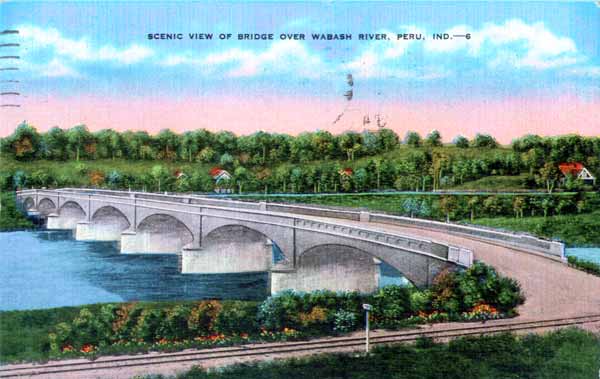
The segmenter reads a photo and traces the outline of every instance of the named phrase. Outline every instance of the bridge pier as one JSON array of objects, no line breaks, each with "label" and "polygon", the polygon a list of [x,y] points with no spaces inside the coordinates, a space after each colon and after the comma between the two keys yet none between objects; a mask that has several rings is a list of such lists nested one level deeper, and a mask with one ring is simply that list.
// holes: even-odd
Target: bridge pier
[{"label": "bridge pier", "polygon": [[234,241],[229,243],[209,244],[202,247],[184,248],[182,251],[182,273],[200,273],[204,274],[225,273],[266,272],[271,268],[273,247],[270,242],[266,243],[264,241],[252,242]]},{"label": "bridge pier", "polygon": [[121,253],[129,253],[160,254],[180,254],[182,249],[189,243],[176,234],[168,234],[164,233],[158,234],[137,231],[137,232],[128,230],[121,233]]},{"label": "bridge pier", "polygon": [[76,240],[87,241],[121,241],[122,229],[119,224],[101,224],[84,221],[76,224],[75,238]]},{"label": "bridge pier", "polygon": [[335,291],[356,291],[364,293],[370,293],[376,291],[379,285],[381,275],[380,266],[382,261],[367,255],[358,254],[350,249],[340,246],[326,254],[312,254],[300,257],[300,261],[294,269],[272,270],[270,274],[271,292],[273,294],[289,289],[300,291],[328,290]]},{"label": "bridge pier", "polygon": [[80,221],[80,219],[76,217],[71,217],[67,215],[60,215],[52,213],[47,216],[47,229],[66,230],[77,230],[77,225]]}]

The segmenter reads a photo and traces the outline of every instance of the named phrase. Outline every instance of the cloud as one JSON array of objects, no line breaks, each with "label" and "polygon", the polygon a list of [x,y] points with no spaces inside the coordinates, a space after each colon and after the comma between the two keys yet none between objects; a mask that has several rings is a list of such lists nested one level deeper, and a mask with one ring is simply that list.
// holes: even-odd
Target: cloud
[{"label": "cloud", "polygon": [[204,56],[197,56],[191,53],[175,55],[169,55],[160,63],[165,66],[187,65],[196,66],[206,74],[211,74],[220,70],[228,77],[252,77],[267,74],[284,74],[288,73],[298,77],[309,78],[318,78],[329,70],[318,55],[309,51],[304,44],[297,41],[288,40],[273,42],[267,49],[256,51],[238,48],[232,48],[224,51],[210,53]]},{"label": "cloud", "polygon": [[56,29],[52,28],[42,28],[30,25],[24,25],[19,27],[20,35],[23,39],[23,44],[28,47],[30,53],[45,49],[51,49],[56,56],[73,61],[100,62],[112,62],[117,64],[126,65],[138,63],[154,55],[154,51],[149,48],[135,44],[125,48],[118,48],[111,45],[106,45],[95,47],[91,41],[84,37],[77,40],[65,37]]},{"label": "cloud", "polygon": [[[388,78],[392,77],[401,79],[414,80],[433,80],[443,78],[449,76],[452,72],[442,67],[435,67],[427,64],[411,69],[406,68],[406,56],[410,49],[423,42],[415,39],[410,40],[398,39],[396,37],[397,32],[386,30],[381,30],[376,33],[384,33],[391,39],[371,42],[368,47],[364,50],[355,58],[341,67],[342,69],[350,72],[357,77],[366,79],[373,78]],[[399,28],[399,34],[405,34],[405,33],[425,36],[425,31],[413,25]]]},{"label": "cloud", "polygon": [[459,51],[466,51],[470,56],[486,59],[489,66],[493,68],[503,65],[518,68],[528,68],[540,70],[568,66],[582,62],[585,58],[579,53],[573,40],[567,37],[560,37],[553,33],[542,22],[528,24],[518,19],[511,19],[502,24],[487,23],[479,31],[464,25],[454,26],[444,32],[452,35],[470,33],[471,39],[455,38],[451,40],[437,40],[429,39],[425,44],[425,50],[431,53],[451,53]]}]

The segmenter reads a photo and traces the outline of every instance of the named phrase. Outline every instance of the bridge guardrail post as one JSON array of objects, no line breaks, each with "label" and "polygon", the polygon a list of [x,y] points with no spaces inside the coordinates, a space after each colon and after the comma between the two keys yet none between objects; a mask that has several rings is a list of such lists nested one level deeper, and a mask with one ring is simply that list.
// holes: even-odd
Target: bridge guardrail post
[{"label": "bridge guardrail post", "polygon": [[370,216],[371,216],[370,212],[362,211],[361,210],[359,217],[359,221],[362,222],[370,222]]}]

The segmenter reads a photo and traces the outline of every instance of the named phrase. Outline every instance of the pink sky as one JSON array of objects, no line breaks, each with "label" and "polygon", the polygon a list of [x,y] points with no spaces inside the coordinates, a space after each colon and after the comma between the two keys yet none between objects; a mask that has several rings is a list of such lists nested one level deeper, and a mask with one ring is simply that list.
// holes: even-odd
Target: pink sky
[{"label": "pink sky", "polygon": [[362,118],[365,113],[385,115],[389,127],[396,131],[402,138],[407,130],[414,130],[424,135],[434,129],[440,130],[446,142],[459,134],[471,137],[478,133],[490,133],[502,143],[508,143],[514,138],[526,134],[553,135],[573,133],[600,136],[600,101],[581,98],[566,95],[560,98],[534,99],[517,98],[493,101],[467,101],[450,103],[392,102],[377,105],[372,103],[355,101],[338,123],[332,123],[345,106],[345,102],[321,101],[317,99],[277,98],[244,99],[236,98],[201,98],[161,99],[135,98],[118,100],[111,98],[77,97],[71,98],[26,98],[21,108],[2,108],[1,136],[9,135],[17,124],[25,119],[43,132],[53,126],[65,128],[84,123],[93,131],[105,128],[120,130],[146,130],[152,134],[166,127],[178,132],[202,127],[212,130],[230,130],[238,134],[248,134],[258,130],[296,134],[303,131],[326,130],[337,133],[347,130],[362,130]]}]

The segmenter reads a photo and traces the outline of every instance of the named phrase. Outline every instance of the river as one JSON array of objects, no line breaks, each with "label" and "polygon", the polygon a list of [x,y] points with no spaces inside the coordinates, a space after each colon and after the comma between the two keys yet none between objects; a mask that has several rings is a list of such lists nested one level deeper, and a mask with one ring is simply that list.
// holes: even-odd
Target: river
[{"label": "river", "polygon": [[[118,242],[84,242],[74,240],[70,231],[19,231],[0,233],[0,256],[2,260],[0,267],[0,310],[11,310],[34,309],[107,302],[132,301],[189,300],[214,298],[221,299],[262,300],[268,296],[268,273],[222,274],[181,274],[178,269],[178,260],[176,255],[140,254],[120,254]],[[385,265],[382,269],[381,285],[405,283],[403,279],[395,269]]]},{"label": "river", "polygon": [[[176,255],[120,254],[118,242],[84,242],[74,240],[70,231],[30,231],[0,232],[0,256],[2,260],[0,267],[0,310],[36,309],[95,303],[129,301],[191,300],[207,298],[261,300],[268,296],[268,273],[227,274],[180,274]],[[382,263],[380,286],[407,283],[398,271]],[[596,248],[567,249],[567,254],[573,255],[600,263],[600,249]]]}]

